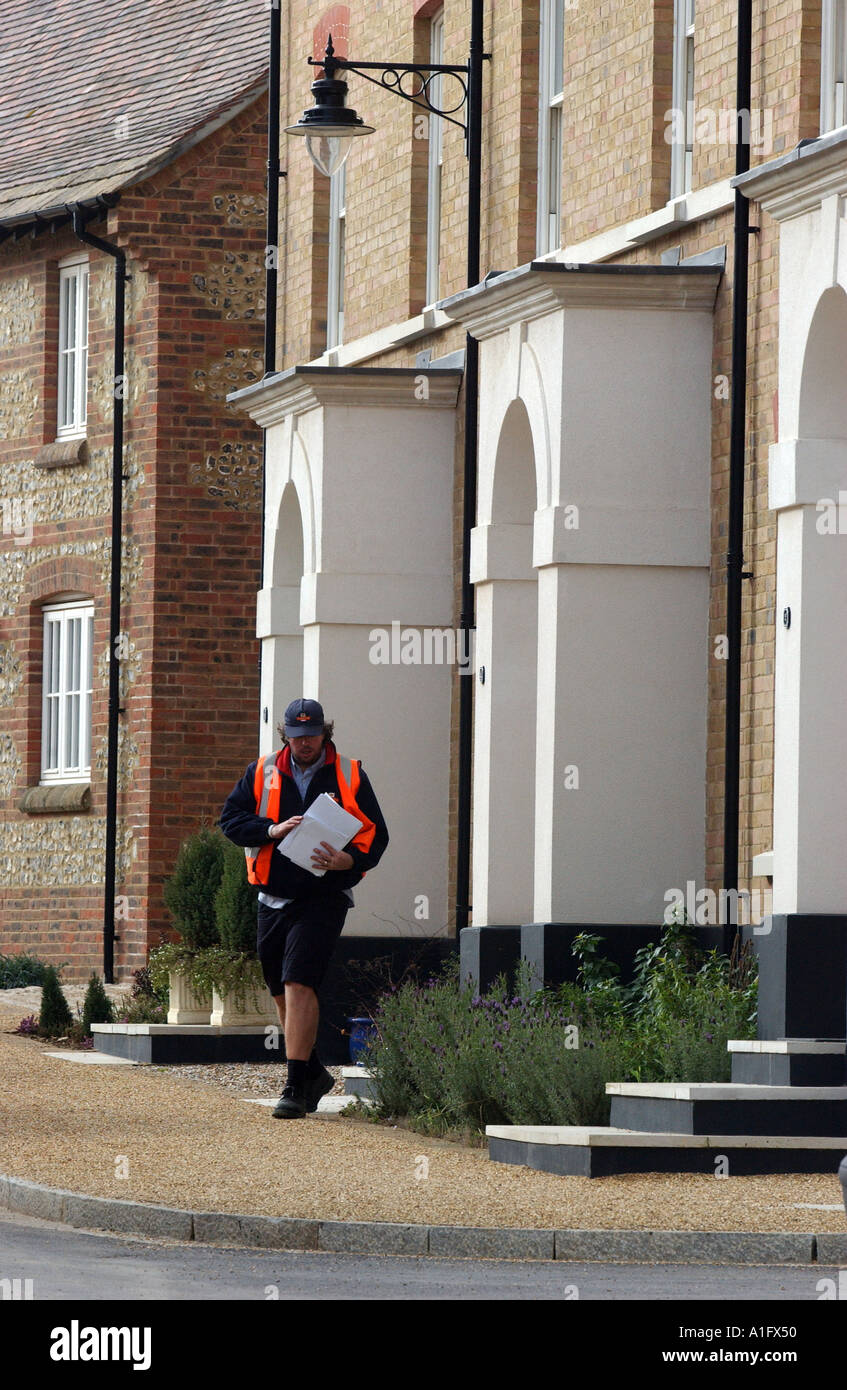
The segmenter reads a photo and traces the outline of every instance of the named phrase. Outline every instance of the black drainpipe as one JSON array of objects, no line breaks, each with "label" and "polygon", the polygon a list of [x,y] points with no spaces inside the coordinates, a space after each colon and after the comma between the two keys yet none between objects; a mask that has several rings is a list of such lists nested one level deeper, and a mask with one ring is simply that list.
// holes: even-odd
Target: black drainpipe
[{"label": "black drainpipe", "polygon": [[103,952],[103,970],[106,983],[114,983],[115,900],[117,809],[118,720],[121,712],[119,705],[119,676],[118,641],[120,633],[123,454],[123,427],[125,304],[126,256],[121,248],[86,231],[81,206],[70,206],[75,234],[82,242],[114,258],[115,273],[113,436],[112,481],[109,663],[105,862]]},{"label": "black drainpipe", "polygon": [[[279,155],[280,131],[280,78],[281,10],[279,4],[272,4],[270,14],[267,155],[266,276],[264,344],[264,378],[274,374],[276,367],[276,345],[278,266],[280,249],[278,244],[279,228],[279,181],[282,176]],[[261,549],[259,588],[264,586],[265,542],[265,509],[267,482],[267,429],[263,431],[262,472]],[[262,710],[261,717],[264,722],[273,717],[273,711]],[[260,645],[257,663],[261,680],[262,654]]]},{"label": "black drainpipe", "polygon": [[[749,202],[740,188],[734,190],[734,257],[733,278],[729,495],[727,570],[727,654],[725,718],[724,885],[725,890],[737,890],[739,875],[739,823],[742,603],[743,580],[753,576],[744,570],[743,545],[746,437],[749,223]],[[747,172],[750,166],[750,131],[752,0],[740,0],[737,15],[736,176]],[[724,923],[724,949],[730,951],[737,932],[737,922]]]},{"label": "black drainpipe", "polygon": [[[470,577],[470,535],[476,519],[478,429],[478,342],[469,333],[466,337],[465,377],[463,532],[460,623],[463,656],[471,657],[471,634],[475,627],[475,593]],[[469,288],[478,283],[480,267],[483,50],[483,0],[473,0],[469,62],[467,150],[469,165],[467,278]],[[470,877],[473,685],[476,672],[472,661],[471,667],[459,680],[459,744],[456,882],[456,940],[468,925],[470,910]]]}]

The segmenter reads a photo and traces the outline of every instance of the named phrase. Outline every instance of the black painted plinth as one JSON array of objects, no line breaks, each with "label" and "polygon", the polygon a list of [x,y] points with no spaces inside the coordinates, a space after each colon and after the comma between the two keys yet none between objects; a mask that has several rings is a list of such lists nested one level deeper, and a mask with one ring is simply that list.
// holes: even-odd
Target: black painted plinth
[{"label": "black painted plinth", "polygon": [[732,1083],[783,1086],[847,1086],[847,1051],[840,1054],[758,1054],[733,1052],[732,1057]]},{"label": "black painted plinth", "polygon": [[370,937],[341,935],[320,991],[320,1020],[317,1044],[321,1060],[328,1065],[350,1064],[348,1018],[371,1015],[381,994],[405,979],[424,979],[439,972],[444,962],[456,952],[456,937],[428,937],[396,936]]},{"label": "black painted plinth", "polygon": [[501,926],[467,927],[460,934],[460,977],[463,982],[469,981],[478,992],[484,992],[492,986],[499,975],[505,974],[510,986],[514,984],[515,971],[520,957],[521,941],[521,926]]},{"label": "black painted plinth", "polygon": [[[625,983],[632,978],[635,953],[643,946],[656,944],[661,936],[661,927],[656,925],[636,925],[625,923],[531,923],[521,927],[521,954],[529,963],[533,987],[537,989],[576,980],[577,962],[572,952],[574,938],[582,932],[602,937],[604,956],[619,966]],[[695,934],[699,945],[704,949],[719,947],[722,941],[722,928],[696,927]]]},{"label": "black painted plinth", "polygon": [[658,1146],[592,1145],[543,1144],[497,1139],[489,1139],[489,1158],[494,1161],[525,1166],[540,1171],[566,1176],[602,1177],[626,1173],[675,1172],[703,1173],[714,1177],[718,1160],[727,1165],[732,1176],[787,1173],[818,1173],[833,1174],[838,1164],[838,1152],[832,1149],[763,1147],[747,1146],[720,1149],[720,1145],[693,1148]]},{"label": "black painted plinth", "polygon": [[285,1061],[284,1046],[281,1036],[277,1035],[279,1048],[265,1048],[266,1034],[195,1034],[189,1033],[145,1034],[99,1033],[95,1034],[95,1051],[125,1058],[135,1062],[153,1064],[195,1064],[228,1062],[269,1063]]},{"label": "black painted plinth", "polygon": [[690,1135],[760,1135],[837,1137],[847,1134],[847,1100],[783,1099],[684,1100],[664,1097],[615,1095],[611,1101],[610,1127],[645,1132],[676,1133]]},{"label": "black painted plinth", "polygon": [[844,1038],[847,1027],[847,915],[781,914],[766,918],[764,925],[770,930],[753,936],[759,960],[759,994],[758,1037],[762,1039],[793,1038]]}]

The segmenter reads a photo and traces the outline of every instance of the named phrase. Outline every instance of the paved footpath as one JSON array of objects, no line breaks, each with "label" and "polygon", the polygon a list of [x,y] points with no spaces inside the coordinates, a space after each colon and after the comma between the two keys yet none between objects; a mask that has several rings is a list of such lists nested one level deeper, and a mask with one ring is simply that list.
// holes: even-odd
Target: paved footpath
[{"label": "paved footpath", "polygon": [[847,1263],[847,1232],[837,1175],[719,1178],[697,1175],[636,1175],[604,1179],[564,1178],[491,1162],[483,1151],[360,1120],[315,1118],[278,1122],[252,1096],[153,1067],[81,1065],[48,1055],[51,1046],[8,1033],[21,1014],[0,1002],[0,1175],[0,1207],[82,1228],[169,1236],[179,1240],[356,1253],[534,1259],[684,1261],[801,1264]]}]

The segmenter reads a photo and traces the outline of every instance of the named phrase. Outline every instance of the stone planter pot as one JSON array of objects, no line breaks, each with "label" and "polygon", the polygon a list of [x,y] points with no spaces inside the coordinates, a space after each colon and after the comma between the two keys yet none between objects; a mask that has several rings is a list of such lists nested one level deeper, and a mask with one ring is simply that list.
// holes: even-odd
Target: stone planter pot
[{"label": "stone planter pot", "polygon": [[167,1020],[168,1024],[209,1024],[212,1002],[209,997],[198,995],[185,977],[175,972],[169,972],[169,1006]]},{"label": "stone planter pot", "polygon": [[279,1017],[272,997],[266,986],[261,985],[254,991],[247,990],[243,1009],[239,1007],[235,992],[231,991],[222,996],[217,989],[213,990],[211,1018],[211,1024],[221,1026],[258,1026],[279,1025]]}]

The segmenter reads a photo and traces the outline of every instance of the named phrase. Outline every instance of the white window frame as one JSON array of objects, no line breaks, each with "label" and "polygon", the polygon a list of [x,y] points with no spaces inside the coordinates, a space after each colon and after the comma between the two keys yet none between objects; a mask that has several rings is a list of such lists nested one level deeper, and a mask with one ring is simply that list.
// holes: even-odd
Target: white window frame
[{"label": "white window frame", "polygon": [[75,437],[85,433],[87,412],[88,323],[89,269],[88,258],[78,256],[59,262],[59,330],[57,439]]},{"label": "white window frame", "polygon": [[822,135],[847,125],[847,3],[843,0],[823,0],[822,16],[820,131]]},{"label": "white window frame", "polygon": [[344,341],[344,288],[346,241],[346,178],[347,172],[346,163],[330,178],[329,245],[327,323],[327,349],[339,346]]},{"label": "white window frame", "polygon": [[564,72],[564,15],[566,0],[541,0],[539,39],[539,114],[537,224],[537,254],[541,255],[557,250],[561,241]]},{"label": "white window frame", "polygon": [[91,711],[93,684],[93,601],[75,599],[47,605],[43,608],[43,643],[41,783],[82,782],[91,776]]},{"label": "white window frame", "polygon": [[682,112],[683,141],[673,140],[671,148],[671,199],[681,196],[692,189],[693,163],[693,138],[695,118],[694,97],[696,0],[674,0],[673,88],[672,101],[674,112]]},{"label": "white window frame", "polygon": [[[435,304],[439,298],[440,282],[443,142],[443,120],[435,114],[430,113],[428,120],[427,244],[426,281],[426,305]],[[444,64],[444,12],[443,7],[432,18],[430,25],[430,62],[434,64]],[[430,100],[436,105],[440,105],[443,77],[439,74],[433,76],[429,89]]]}]

